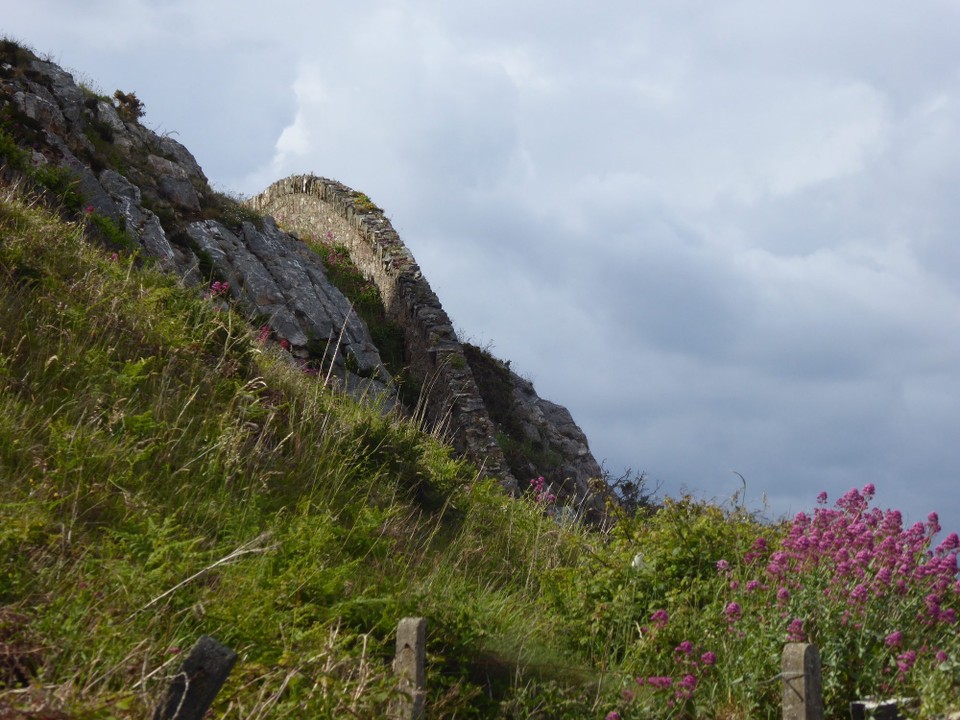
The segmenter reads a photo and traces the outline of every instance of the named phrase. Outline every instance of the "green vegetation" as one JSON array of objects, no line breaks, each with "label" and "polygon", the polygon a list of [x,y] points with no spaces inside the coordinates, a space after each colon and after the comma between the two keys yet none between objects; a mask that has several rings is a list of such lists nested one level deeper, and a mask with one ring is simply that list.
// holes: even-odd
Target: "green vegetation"
[{"label": "green vegetation", "polygon": [[356,210],[361,213],[382,212],[382,210],[364,193],[357,191],[353,191],[353,205]]},{"label": "green vegetation", "polygon": [[[218,713],[231,717],[262,711],[272,717],[380,717],[393,689],[388,673],[393,629],[402,615],[423,614],[430,623],[431,704],[441,716],[488,717],[503,703],[517,704],[516,687],[530,697],[545,664],[563,669],[571,662],[553,646],[547,626],[529,617],[540,570],[556,564],[573,546],[534,505],[510,502],[435,439],[406,424],[331,393],[257,343],[239,317],[179,287],[175,280],[109,257],[83,239],[83,223],[71,225],[6,191],[0,209],[0,547],[7,559],[0,573],[0,614],[25,618],[17,647],[35,654],[32,678],[44,700],[81,715],[142,716],[163,683],[158,669],[205,632],[238,649],[242,658],[219,702]],[[494,532],[494,519],[510,522],[510,529]],[[39,688],[56,686],[56,699]]]},{"label": "green vegetation", "polygon": [[[331,283],[338,288],[353,305],[354,310],[366,325],[387,371],[391,374],[398,389],[401,401],[409,408],[417,407],[421,385],[408,372],[404,333],[402,328],[388,316],[380,292],[375,283],[365,277],[350,257],[348,248],[332,241],[332,234],[326,243],[313,239],[308,244],[321,258]],[[323,348],[318,348],[318,354],[322,355]]]},{"label": "green vegetation", "polygon": [[490,351],[469,343],[463,343],[464,355],[470,367],[485,405],[498,430],[497,439],[511,472],[518,478],[525,478],[534,472],[546,472],[559,467],[562,462],[562,455],[547,444],[528,437],[514,408],[514,395],[515,383],[508,364],[494,357]]}]

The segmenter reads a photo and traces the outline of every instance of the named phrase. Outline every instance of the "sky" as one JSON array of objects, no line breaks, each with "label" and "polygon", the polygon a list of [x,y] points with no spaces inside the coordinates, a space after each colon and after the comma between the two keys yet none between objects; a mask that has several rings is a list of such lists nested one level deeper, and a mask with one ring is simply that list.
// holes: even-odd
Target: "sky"
[{"label": "sky", "polygon": [[50,56],[94,89],[134,91],[146,107],[145,124],[180,141],[195,155],[215,188],[252,195],[289,174],[313,172],[367,193],[385,212],[416,257],[462,338],[487,347],[533,381],[540,395],[568,407],[608,472],[644,471],[651,489],[727,503],[745,486],[746,504],[771,519],[814,508],[820,490],[834,500],[849,489],[875,483],[879,507],[900,509],[911,523],[938,512],[945,531],[960,530],[960,125],[960,3],[955,0],[803,0],[704,0],[567,2],[563,0],[370,0],[366,2],[210,0],[0,0],[0,32]]}]

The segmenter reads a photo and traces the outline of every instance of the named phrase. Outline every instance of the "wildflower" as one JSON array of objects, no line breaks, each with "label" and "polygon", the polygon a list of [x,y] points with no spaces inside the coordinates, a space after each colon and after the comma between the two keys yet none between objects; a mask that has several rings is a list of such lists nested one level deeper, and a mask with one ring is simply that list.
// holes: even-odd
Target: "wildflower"
[{"label": "wildflower", "polygon": [[955,532],[948,535],[940,544],[936,549],[937,554],[944,554],[953,550],[960,548],[960,536]]},{"label": "wildflower", "polygon": [[113,252],[110,257],[110,261],[113,262],[119,262],[119,255],[117,252]]},{"label": "wildflower", "polygon": [[621,718],[620,714],[616,711],[611,711],[606,715],[605,720],[620,720]]},{"label": "wildflower", "polygon": [[656,628],[662,628],[667,625],[669,618],[668,613],[664,609],[660,609],[651,614],[651,621]]},{"label": "wildflower", "polygon": [[722,559],[717,561],[716,565],[718,572],[724,572],[729,569],[729,565],[728,561]]},{"label": "wildflower", "polygon": [[821,491],[817,497],[817,503],[821,505],[825,505],[827,501],[828,497],[827,493],[825,491]]},{"label": "wildflower", "polygon": [[894,631],[886,636],[884,641],[887,646],[894,647],[900,647],[902,640],[902,632],[898,631]]},{"label": "wildflower", "polygon": [[760,582],[756,580],[749,580],[746,585],[746,591],[751,592],[758,589],[760,586]]},{"label": "wildflower", "polygon": [[777,592],[777,597],[778,603],[782,605],[788,601],[790,597],[790,592],[788,588],[784,587],[780,587]]},{"label": "wildflower", "polygon": [[740,619],[742,611],[740,605],[735,602],[731,602],[724,608],[724,614],[726,615],[728,622],[734,622]]},{"label": "wildflower", "polygon": [[260,329],[257,336],[257,342],[263,344],[269,339],[270,333],[270,327],[267,325],[263,325]]},{"label": "wildflower", "polygon": [[916,660],[916,652],[912,650],[908,650],[897,656],[897,666],[900,673],[903,674],[907,673],[913,666]]},{"label": "wildflower", "polygon": [[693,650],[693,644],[690,640],[685,640],[680,643],[675,649],[674,653],[689,655]]},{"label": "wildflower", "polygon": [[938,650],[935,655],[935,657],[938,663],[946,663],[949,658],[948,654],[942,650]]},{"label": "wildflower", "polygon": [[647,684],[657,689],[666,689],[671,687],[673,683],[673,679],[668,676],[653,676],[647,678]]},{"label": "wildflower", "polygon": [[701,656],[701,663],[706,666],[712,666],[716,664],[717,659],[715,654],[711,651],[705,651]]},{"label": "wildflower", "polygon": [[85,209],[85,213],[88,215],[92,215],[95,211],[95,209],[93,205],[88,205]]},{"label": "wildflower", "polygon": [[285,350],[289,351],[291,347],[290,341],[285,338],[283,338],[279,341],[279,345]]},{"label": "wildflower", "polygon": [[794,619],[787,625],[788,642],[803,642],[805,639],[805,634],[803,628],[803,620],[799,619]]},{"label": "wildflower", "polygon": [[858,601],[865,600],[868,594],[868,589],[863,583],[856,585],[850,594],[851,599]]}]

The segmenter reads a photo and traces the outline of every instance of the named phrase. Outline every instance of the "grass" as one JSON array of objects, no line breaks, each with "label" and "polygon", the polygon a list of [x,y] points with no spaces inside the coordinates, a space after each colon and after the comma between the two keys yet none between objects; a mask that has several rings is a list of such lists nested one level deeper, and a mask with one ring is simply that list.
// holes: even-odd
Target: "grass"
[{"label": "grass", "polygon": [[[121,256],[114,259],[84,238],[84,221],[68,224],[7,188],[0,206],[0,548],[9,559],[0,573],[0,608],[26,618],[17,647],[37,654],[30,693],[0,691],[0,700],[44,703],[80,715],[142,716],[162,688],[165,666],[205,632],[236,648],[242,659],[218,702],[217,713],[229,717],[375,716],[383,713],[393,688],[389,673],[392,633],[400,616],[426,615],[431,628],[432,705],[463,717],[482,717],[510,697],[525,650],[511,639],[520,636],[541,660],[557,653],[526,616],[536,588],[532,575],[520,582],[512,564],[544,551],[549,522],[537,509],[510,502],[435,439],[406,423],[332,393],[260,345],[240,317]],[[493,515],[516,524],[504,538],[489,532]]]}]

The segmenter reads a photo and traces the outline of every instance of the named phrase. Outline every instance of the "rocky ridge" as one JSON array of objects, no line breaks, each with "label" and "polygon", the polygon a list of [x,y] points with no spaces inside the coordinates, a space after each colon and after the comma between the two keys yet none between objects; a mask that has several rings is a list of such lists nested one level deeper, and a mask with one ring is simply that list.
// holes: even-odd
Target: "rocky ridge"
[{"label": "rocky ridge", "polygon": [[329,232],[350,249],[351,260],[378,288],[390,317],[403,329],[407,364],[422,384],[429,417],[447,423],[456,448],[515,494],[533,477],[544,476],[561,500],[595,521],[602,517],[606,490],[583,433],[564,408],[541,398],[502,362],[459,341],[441,305],[407,249],[378,208],[364,196],[334,181],[300,175],[275,183],[246,207],[212,189],[195,158],[183,145],[140,124],[141,106],[134,95],[118,92],[112,99],[78,86],[69,73],[10,41],[0,41],[0,133],[17,144],[1,159],[0,174],[7,183],[27,176],[41,177],[108,247],[120,252],[135,251],[203,292],[214,282],[265,336],[281,343],[293,361],[361,397],[374,397],[401,410],[394,383],[367,327],[342,292],[331,283],[322,258],[302,241],[306,237],[325,238]]}]

